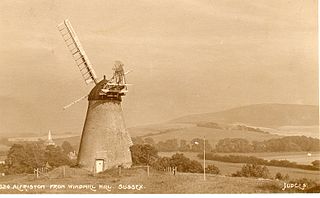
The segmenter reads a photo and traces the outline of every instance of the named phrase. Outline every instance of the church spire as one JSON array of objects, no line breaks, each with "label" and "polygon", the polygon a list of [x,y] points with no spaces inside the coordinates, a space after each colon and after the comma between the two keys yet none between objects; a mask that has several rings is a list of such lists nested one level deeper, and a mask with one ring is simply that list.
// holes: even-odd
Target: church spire
[{"label": "church spire", "polygon": [[48,138],[46,142],[46,145],[55,145],[55,144],[52,139],[51,131],[49,130],[48,134]]},{"label": "church spire", "polygon": [[48,136],[48,141],[52,141],[51,131],[49,129]]}]

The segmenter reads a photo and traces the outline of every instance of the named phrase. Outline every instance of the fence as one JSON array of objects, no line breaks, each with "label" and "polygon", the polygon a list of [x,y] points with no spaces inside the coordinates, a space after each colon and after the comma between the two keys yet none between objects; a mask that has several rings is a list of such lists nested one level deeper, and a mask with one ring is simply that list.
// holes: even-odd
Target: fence
[{"label": "fence", "polygon": [[41,167],[39,168],[34,168],[34,176],[37,178],[41,177],[39,176],[43,176],[47,177],[48,175],[48,168],[46,167]]},{"label": "fence", "polygon": [[[147,176],[151,175],[150,174],[150,166],[148,165],[144,166],[133,166],[130,168],[146,168],[147,172]],[[120,170],[121,172],[121,167]]]},{"label": "fence", "polygon": [[165,169],[164,167],[164,172],[167,172],[173,175],[176,175],[177,169],[177,167],[166,167]]}]

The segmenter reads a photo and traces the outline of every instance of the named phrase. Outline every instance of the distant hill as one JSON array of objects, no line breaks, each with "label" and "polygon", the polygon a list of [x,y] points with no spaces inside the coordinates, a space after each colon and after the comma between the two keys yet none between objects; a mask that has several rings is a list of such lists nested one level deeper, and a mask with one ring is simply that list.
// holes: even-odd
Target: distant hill
[{"label": "distant hill", "polygon": [[229,124],[242,123],[248,125],[263,127],[277,128],[283,126],[310,126],[319,125],[319,106],[309,105],[283,104],[255,104],[257,105],[252,105],[240,107],[218,112],[210,113],[189,115],[178,118],[171,121],[173,123],[188,123],[211,122],[224,123]]},{"label": "distant hill", "polygon": [[[129,131],[132,137],[140,136],[144,138],[148,137],[152,137],[156,142],[171,139],[181,139],[190,140],[197,137],[202,137],[204,136],[213,144],[217,143],[220,139],[227,138],[243,138],[252,141],[261,141],[274,138],[278,138],[284,136],[299,136],[303,135],[311,137],[319,138],[319,126],[318,106],[306,105],[282,104],[259,104],[235,108],[224,111],[212,113],[198,114],[184,116],[170,121],[170,122],[144,126],[129,128]],[[247,126],[253,126],[252,130],[257,127],[258,131],[242,129]]]},{"label": "distant hill", "polygon": [[156,142],[169,140],[170,139],[177,139],[178,141],[182,140],[190,141],[195,138],[201,138],[206,137],[210,144],[214,145],[220,140],[226,138],[242,138],[246,139],[250,141],[259,141],[268,140],[274,138],[278,138],[283,137],[280,135],[263,132],[243,130],[228,128],[222,128],[220,129],[208,127],[203,127],[196,124],[192,124],[160,123],[162,124],[142,126],[140,127],[129,128],[130,135],[133,137],[137,137],[138,136],[144,138],[150,137]]},{"label": "distant hill", "polygon": [[[153,138],[155,142],[164,141],[171,139],[183,139],[189,141],[195,138],[201,138],[205,136],[213,146],[221,139],[226,138],[243,138],[252,141],[261,141],[291,135],[302,135],[319,138],[318,123],[319,118],[318,113],[318,106],[306,105],[261,104],[255,105],[245,106],[224,111],[212,113],[189,115],[175,119],[169,122],[142,126],[132,127],[128,129],[131,136],[144,138],[149,137]],[[77,148],[80,141],[80,136],[75,137],[59,138],[54,140],[59,144],[66,140]],[[5,116],[19,116],[8,114],[11,112],[6,112]],[[253,126],[252,128],[246,126]]]}]

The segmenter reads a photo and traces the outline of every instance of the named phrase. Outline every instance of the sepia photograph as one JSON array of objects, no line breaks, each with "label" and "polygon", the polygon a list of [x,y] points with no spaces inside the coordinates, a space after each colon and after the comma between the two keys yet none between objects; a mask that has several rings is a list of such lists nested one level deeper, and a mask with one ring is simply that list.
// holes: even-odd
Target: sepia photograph
[{"label": "sepia photograph", "polygon": [[237,194],[305,194],[320,193],[320,148],[319,115],[318,0],[92,0],[88,1],[72,0],[0,0],[0,194],[38,195],[43,194],[165,194],[196,194],[200,195]]}]

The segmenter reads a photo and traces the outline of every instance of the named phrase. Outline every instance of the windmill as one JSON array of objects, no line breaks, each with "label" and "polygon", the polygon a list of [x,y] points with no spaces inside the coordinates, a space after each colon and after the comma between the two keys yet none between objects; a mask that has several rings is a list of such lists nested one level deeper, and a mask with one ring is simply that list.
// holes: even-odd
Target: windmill
[{"label": "windmill", "polygon": [[130,167],[132,163],[131,154],[129,147],[132,145],[131,137],[126,129],[121,104],[122,98],[128,91],[125,75],[129,72],[124,71],[124,65],[120,61],[116,61],[113,68],[114,72],[112,78],[108,79],[104,76],[103,80],[98,80],[94,69],[81,45],[79,40],[69,21],[64,19],[64,22],[58,25],[58,28],[79,69],[86,84],[94,83],[95,85],[88,95],[86,95],[64,107],[66,109],[84,99],[88,97],[88,104],[87,113],[82,133],[77,162],[83,168],[95,172],[100,172],[117,166]]}]

